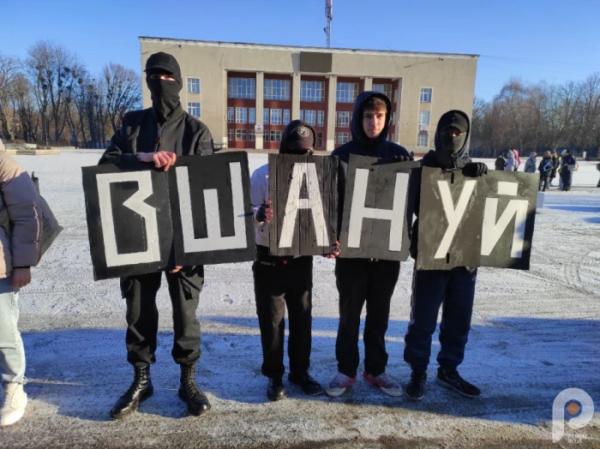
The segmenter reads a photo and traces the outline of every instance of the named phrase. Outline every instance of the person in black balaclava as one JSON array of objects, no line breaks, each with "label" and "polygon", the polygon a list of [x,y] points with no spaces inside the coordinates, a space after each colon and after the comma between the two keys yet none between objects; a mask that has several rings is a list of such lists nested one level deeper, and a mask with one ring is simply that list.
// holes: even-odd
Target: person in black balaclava
[{"label": "person in black balaclava", "polygon": [[[401,386],[389,375],[385,372],[388,359],[385,344],[385,336],[388,325],[391,298],[399,275],[400,265],[398,261],[352,258],[337,258],[335,271],[339,300],[340,317],[336,341],[336,357],[338,364],[338,371],[326,388],[326,393],[331,396],[341,396],[355,383],[359,362],[359,353],[358,344],[361,312],[366,302],[367,315],[365,322],[364,335],[365,355],[363,376],[365,381],[389,395],[398,396],[402,394]],[[399,161],[408,161],[410,156],[406,149],[386,139],[391,120],[391,102],[383,93],[366,91],[360,94],[355,101],[351,124],[352,140],[334,151],[331,155],[339,157],[342,169],[339,175],[339,198],[342,205],[345,187],[345,175],[350,154],[355,154],[376,157],[382,162]],[[337,256],[340,251],[336,248],[330,256]],[[341,223],[342,212],[339,215]]]},{"label": "person in black balaclava", "polygon": [[[285,322],[284,318],[287,305],[289,324],[288,351],[290,372],[287,378],[290,382],[299,386],[305,394],[313,396],[323,393],[322,386],[309,375],[311,344],[312,310],[312,264],[313,260],[311,256],[292,257],[284,256],[273,256],[269,254],[269,224],[274,216],[269,199],[269,167],[267,163],[254,171],[251,180],[251,193],[255,214],[255,232],[257,248],[257,258],[253,266],[256,305],[259,322],[263,355],[262,372],[268,378],[267,397],[274,402],[285,397],[285,391],[282,380],[284,372],[283,355]],[[287,125],[282,135],[279,153],[284,154],[303,154],[312,153],[315,142],[315,131],[307,124],[299,120],[294,120]]]},{"label": "person in black balaclava", "polygon": [[[150,55],[146,63],[146,81],[152,97],[152,108],[126,113],[122,126],[113,137],[99,164],[112,163],[125,164],[134,159],[148,163],[153,163],[156,168],[167,171],[174,165],[178,156],[191,155],[209,155],[213,153],[213,143],[210,131],[205,125],[182,110],[179,95],[182,85],[181,71],[178,63],[172,55],[161,52]],[[161,283],[162,271],[152,273],[121,278],[121,292],[127,303],[127,325],[126,342],[128,358],[134,369],[134,380],[130,387],[117,401],[110,413],[113,418],[119,419],[137,410],[141,402],[153,394],[153,388],[150,378],[150,364],[154,363],[157,343],[158,314],[156,307],[156,295]],[[200,326],[195,314],[204,280],[203,266],[172,266],[165,274],[173,307],[174,331],[174,341],[172,355],[181,368],[179,395],[192,415],[200,415],[211,407],[208,399],[195,383],[195,365],[200,356]]]},{"label": "person in black balaclava", "polygon": [[[404,360],[412,367],[411,380],[405,387],[406,395],[413,400],[421,400],[425,393],[426,373],[431,351],[432,336],[435,331],[439,309],[443,304],[442,321],[440,327],[440,338],[441,349],[437,358],[439,365],[437,377],[439,383],[464,396],[475,397],[480,396],[480,390],[462,378],[456,370],[462,361],[470,327],[474,297],[477,271],[468,267],[458,267],[448,271],[440,270],[416,270],[416,264],[413,278],[410,321],[405,338]],[[453,110],[443,114],[438,123],[435,138],[435,149],[426,154],[421,162],[421,166],[441,168],[448,171],[457,170],[470,177],[478,177],[487,174],[486,164],[470,162],[466,146],[470,129],[469,119],[463,111]],[[412,171],[410,180],[407,211],[411,223],[414,215],[418,216],[421,179],[421,168]],[[411,229],[411,253],[416,262],[418,241],[418,219]]]}]

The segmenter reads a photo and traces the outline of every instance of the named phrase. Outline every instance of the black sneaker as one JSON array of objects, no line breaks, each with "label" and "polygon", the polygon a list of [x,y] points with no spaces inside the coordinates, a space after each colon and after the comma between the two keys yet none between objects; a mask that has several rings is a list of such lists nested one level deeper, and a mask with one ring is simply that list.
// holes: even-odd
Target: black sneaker
[{"label": "black sneaker", "polygon": [[277,401],[282,399],[286,397],[285,391],[281,377],[277,377],[273,378],[269,378],[269,381],[267,389],[267,396],[269,400],[273,401]]},{"label": "black sneaker", "polygon": [[479,397],[481,393],[480,389],[474,385],[468,382],[460,376],[456,369],[451,369],[440,367],[439,366],[437,378],[439,384],[465,397],[472,398]]},{"label": "black sneaker", "polygon": [[305,394],[310,396],[314,396],[322,394],[324,390],[320,384],[306,372],[301,374],[291,373],[288,376],[288,380],[292,383],[299,386]]},{"label": "black sneaker", "polygon": [[409,383],[405,387],[405,392],[408,399],[415,401],[420,401],[424,397],[425,393],[425,387],[427,376],[425,371],[414,371],[414,369],[411,373],[411,377]]}]

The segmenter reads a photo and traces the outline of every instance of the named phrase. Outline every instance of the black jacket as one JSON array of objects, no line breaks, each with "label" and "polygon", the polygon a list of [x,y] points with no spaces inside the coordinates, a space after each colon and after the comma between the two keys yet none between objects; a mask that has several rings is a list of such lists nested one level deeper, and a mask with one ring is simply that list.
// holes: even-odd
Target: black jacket
[{"label": "black jacket", "polygon": [[162,125],[159,137],[159,126],[153,108],[129,112],[125,115],[122,126],[114,135],[107,149],[98,163],[116,162],[124,158],[134,158],[137,152],[153,152],[162,150],[175,152],[178,156],[195,155],[195,154],[208,155],[213,154],[213,141],[210,131],[203,123],[181,110]]}]

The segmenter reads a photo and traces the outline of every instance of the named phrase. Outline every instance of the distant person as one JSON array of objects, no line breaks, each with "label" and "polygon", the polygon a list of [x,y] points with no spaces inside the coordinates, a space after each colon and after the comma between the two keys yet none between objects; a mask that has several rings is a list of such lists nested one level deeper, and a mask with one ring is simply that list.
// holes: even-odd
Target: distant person
[{"label": "distant person", "polygon": [[[362,258],[337,258],[335,270],[336,282],[339,295],[339,310],[340,316],[336,342],[336,354],[338,372],[326,388],[326,393],[334,397],[342,395],[355,383],[360,360],[358,347],[361,313],[366,302],[366,317],[364,331],[364,370],[363,377],[366,382],[393,396],[402,395],[401,386],[386,371],[388,356],[385,343],[385,336],[388,326],[391,299],[399,274],[401,264],[397,261],[390,261]],[[333,156],[339,157],[342,168],[340,172],[340,192],[344,192],[347,166],[351,154],[375,157],[384,162],[409,160],[410,156],[405,148],[387,140],[392,111],[390,99],[380,92],[365,91],[359,95],[354,104],[351,125],[352,140],[334,151]]]},{"label": "distant person", "polygon": [[550,151],[545,151],[538,167],[540,175],[538,190],[544,192],[548,188],[551,177],[551,175],[554,165],[552,155]]},{"label": "distant person", "polygon": [[500,171],[504,171],[506,163],[506,159],[502,153],[500,154],[499,154],[495,161],[495,170]]},{"label": "distant person", "polygon": [[570,150],[566,149],[561,153],[561,160],[560,175],[562,183],[562,191],[569,191],[571,188],[573,173],[576,169],[576,160],[572,154]]},{"label": "distant person", "polygon": [[[480,389],[464,379],[458,372],[457,368],[462,363],[471,323],[477,273],[477,269],[466,267],[457,267],[450,270],[417,270],[416,265],[413,277],[410,320],[405,338],[404,360],[411,366],[411,377],[405,388],[406,396],[412,400],[421,400],[424,396],[433,335],[435,331],[439,310],[442,306],[442,315],[439,334],[440,348],[437,358],[438,363],[437,380],[443,386],[463,396],[472,398],[480,395]],[[477,177],[487,175],[488,169],[484,163],[471,162],[468,154],[467,145],[470,128],[469,118],[463,111],[452,110],[443,114],[438,123],[435,136],[435,149],[426,154],[421,161],[421,167],[436,167],[446,171],[460,171],[464,176]],[[410,181],[408,203],[408,216],[419,215],[421,176],[421,168],[412,171]],[[418,219],[411,228],[411,254],[416,260],[418,248]]]},{"label": "distant person", "polygon": [[[180,156],[191,155],[209,155],[213,153],[213,143],[210,131],[204,124],[187,113],[181,107],[179,93],[182,88],[182,78],[179,64],[173,56],[163,52],[151,54],[145,66],[146,82],[152,96],[152,108],[131,112],[125,115],[122,128],[114,135],[108,148],[100,160],[99,164],[138,159],[165,171],[169,170]],[[117,401],[110,413],[114,419],[120,419],[137,410],[141,402],[151,396],[154,390],[150,377],[150,365],[155,362],[155,353],[157,344],[158,312],[156,306],[156,295],[161,283],[162,271],[121,278],[121,292],[127,303],[127,331],[126,335],[127,359],[134,369],[134,379],[130,387]],[[172,355],[176,363],[180,365],[180,385],[178,393],[192,415],[199,415],[211,408],[208,399],[197,386],[195,380],[196,363],[200,356],[200,327],[196,314],[200,295],[204,282],[203,265],[191,266],[171,266],[165,273],[173,309],[174,337]]]},{"label": "distant person", "polygon": [[554,185],[552,183],[557,174],[560,164],[560,158],[557,151],[556,150],[552,150],[551,154],[552,164],[552,169],[550,175],[550,179],[549,184],[550,186]]},{"label": "distant person", "polygon": [[[265,164],[253,173],[251,180],[252,203],[255,210],[255,231],[257,250],[257,258],[253,266],[255,298],[261,336],[263,359],[261,371],[268,378],[267,397],[273,402],[285,397],[285,390],[282,379],[284,374],[284,334],[286,305],[289,319],[288,355],[290,371],[288,377],[290,382],[299,386],[305,394],[313,396],[323,393],[321,385],[309,375],[311,345],[312,311],[312,272],[313,258],[309,256],[296,257],[286,256],[274,256],[269,254],[269,224],[273,217],[269,196],[269,165]],[[308,154],[314,151],[315,133],[312,127],[299,120],[294,120],[287,125],[282,135],[279,152],[283,154]]]},{"label": "distant person", "polygon": [[524,171],[527,173],[535,173],[537,168],[537,155],[535,152],[531,152],[525,164]]},{"label": "distant person", "polygon": [[[18,327],[19,308],[18,303],[19,289],[29,284],[31,280],[31,267],[37,263],[39,257],[40,245],[39,237],[41,230],[40,216],[35,205],[36,195],[34,184],[28,174],[10,157],[3,150],[0,154],[0,215],[7,218],[0,225],[0,249],[2,256],[0,260],[0,371],[4,392],[3,400],[0,406],[0,426],[9,426],[19,421],[24,415],[28,399],[24,390],[25,362],[25,355],[23,343]],[[0,149],[4,148],[0,140]]]},{"label": "distant person", "polygon": [[514,148],[515,149],[512,149],[514,156],[515,164],[514,171],[518,171],[519,167],[520,167],[521,163],[520,153],[518,149]]},{"label": "distant person", "polygon": [[508,150],[507,150],[505,154],[505,158],[506,162],[504,167],[504,171],[514,172],[517,168],[514,150],[510,149]]}]

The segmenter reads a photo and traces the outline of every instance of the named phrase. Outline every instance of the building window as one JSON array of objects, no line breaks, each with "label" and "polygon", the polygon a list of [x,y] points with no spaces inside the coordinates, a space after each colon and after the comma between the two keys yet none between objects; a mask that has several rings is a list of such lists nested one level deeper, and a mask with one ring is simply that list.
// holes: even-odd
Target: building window
[{"label": "building window", "polygon": [[420,131],[418,137],[418,146],[427,147],[428,145],[428,132],[426,131]]},{"label": "building window", "polygon": [[282,132],[277,130],[271,130],[270,133],[270,138],[269,140],[273,142],[278,142],[281,140]]},{"label": "building window", "polygon": [[337,132],[335,136],[336,141],[336,145],[342,145],[346,143],[350,140],[350,134],[347,132]]},{"label": "building window", "polygon": [[254,78],[241,78],[233,77],[228,79],[228,98],[245,99],[255,99],[256,84]]},{"label": "building window", "polygon": [[243,107],[235,107],[235,123],[238,124],[244,124],[248,123],[247,116],[247,108]]},{"label": "building window", "polygon": [[423,103],[431,103],[432,95],[432,89],[430,88],[421,88],[420,98],[420,102]]},{"label": "building window", "polygon": [[282,110],[278,108],[273,108],[269,111],[271,111],[270,116],[270,124],[273,125],[281,125],[282,123]]},{"label": "building window", "polygon": [[256,112],[255,108],[248,108],[248,123],[251,124],[255,124],[256,120]]},{"label": "building window", "polygon": [[324,97],[324,84],[322,81],[306,80],[301,80],[301,101],[310,102],[322,102]]},{"label": "building window", "polygon": [[388,97],[391,101],[393,101],[393,97],[392,99],[393,93],[392,84],[388,83],[373,83],[372,88],[373,91],[382,93]]},{"label": "building window", "polygon": [[283,124],[286,125],[290,122],[290,110],[288,109],[283,109]]},{"label": "building window", "polygon": [[200,92],[200,79],[196,78],[187,78],[187,87],[188,93],[193,94],[199,94]]},{"label": "building window", "polygon": [[430,123],[430,111],[421,111],[419,117],[419,124],[424,127],[427,127]]},{"label": "building window", "polygon": [[339,127],[349,127],[350,123],[350,111],[338,111],[337,114],[336,126]]},{"label": "building window", "polygon": [[227,119],[228,123],[234,123],[235,117],[235,108],[233,107],[228,107],[227,110]]},{"label": "building window", "polygon": [[301,109],[300,114],[301,120],[312,126],[316,126],[317,115],[316,110],[305,109]]},{"label": "building window", "polygon": [[263,124],[265,125],[269,125],[270,121],[270,109],[268,108],[264,108],[263,111]]},{"label": "building window", "polygon": [[325,120],[324,115],[324,111],[322,110],[318,110],[317,113],[317,126],[324,126],[324,122]]},{"label": "building window", "polygon": [[357,93],[358,89],[357,83],[351,82],[338,82],[337,86],[336,97],[336,101],[339,103],[354,103]]},{"label": "building window", "polygon": [[194,117],[196,118],[200,118],[200,103],[196,102],[189,102],[188,105],[188,113]]},{"label": "building window", "polygon": [[264,100],[276,100],[289,101],[290,97],[290,80],[274,79],[264,79]]},{"label": "building window", "polygon": [[228,140],[228,142],[231,142],[235,140],[235,131],[233,128],[229,128],[227,132]]}]

